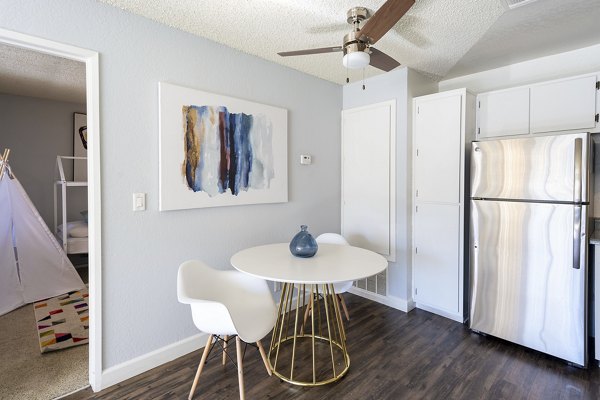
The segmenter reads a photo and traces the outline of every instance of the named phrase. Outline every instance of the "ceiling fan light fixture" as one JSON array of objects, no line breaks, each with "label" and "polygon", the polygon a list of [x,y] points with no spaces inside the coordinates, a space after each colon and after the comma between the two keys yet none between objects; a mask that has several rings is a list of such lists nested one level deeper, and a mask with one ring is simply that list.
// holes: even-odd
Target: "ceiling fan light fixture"
[{"label": "ceiling fan light fixture", "polygon": [[362,51],[358,51],[354,52],[349,52],[343,56],[343,64],[346,68],[353,69],[360,69],[364,68],[370,64],[370,54],[366,52]]}]

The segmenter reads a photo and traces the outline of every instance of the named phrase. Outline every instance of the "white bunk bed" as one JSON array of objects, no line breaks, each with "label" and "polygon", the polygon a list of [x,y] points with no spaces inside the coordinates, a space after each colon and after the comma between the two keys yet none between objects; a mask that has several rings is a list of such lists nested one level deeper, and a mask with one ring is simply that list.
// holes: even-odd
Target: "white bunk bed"
[{"label": "white bunk bed", "polygon": [[[88,187],[88,181],[68,181],[65,177],[63,165],[63,160],[87,160],[87,157],[57,156],[57,168],[59,179],[55,182],[54,189],[54,233],[67,254],[83,254],[88,253],[88,225],[86,221],[67,221],[67,194],[69,188],[78,187]],[[61,191],[61,224],[58,224],[58,190],[59,186]]]}]

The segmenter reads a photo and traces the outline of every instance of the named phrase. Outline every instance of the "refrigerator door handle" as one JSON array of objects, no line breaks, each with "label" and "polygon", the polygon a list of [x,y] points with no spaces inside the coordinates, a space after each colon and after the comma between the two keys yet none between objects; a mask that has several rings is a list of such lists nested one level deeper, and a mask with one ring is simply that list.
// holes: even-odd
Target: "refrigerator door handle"
[{"label": "refrigerator door handle", "polygon": [[580,269],[581,255],[581,219],[582,205],[575,205],[573,213],[574,217],[573,224],[573,269]]},{"label": "refrigerator door handle", "polygon": [[574,141],[574,174],[573,197],[573,201],[576,203],[580,203],[582,198],[582,139],[577,137]]}]

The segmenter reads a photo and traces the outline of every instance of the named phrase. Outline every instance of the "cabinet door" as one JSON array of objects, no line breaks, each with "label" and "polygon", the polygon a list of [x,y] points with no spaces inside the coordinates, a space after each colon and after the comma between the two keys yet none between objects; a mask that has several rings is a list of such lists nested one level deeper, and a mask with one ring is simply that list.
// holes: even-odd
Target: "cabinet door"
[{"label": "cabinet door", "polygon": [[478,138],[484,138],[513,135],[529,134],[529,88],[519,88],[503,91],[486,93],[478,95],[477,100],[477,122],[478,128],[477,132]]},{"label": "cabinet door", "polygon": [[388,102],[370,106],[342,111],[342,211],[341,232],[352,245],[366,248],[386,256],[391,260],[395,256],[393,248],[395,241],[393,225],[395,221],[391,207],[395,204],[395,189],[392,177],[393,156],[395,151],[392,146],[392,132],[395,132],[395,103]]},{"label": "cabinet door", "polygon": [[446,97],[424,100],[416,103],[417,109],[414,134],[416,147],[414,167],[414,184],[415,196],[418,201],[431,201],[456,203],[460,202],[460,167],[461,145],[461,117],[462,95],[455,95]]},{"label": "cabinet door", "polygon": [[459,255],[460,237],[460,205],[419,204],[414,215],[414,242],[415,246],[414,263],[415,302],[453,313],[459,313],[460,289],[459,281],[460,277]]},{"label": "cabinet door", "polygon": [[590,129],[595,127],[596,101],[596,76],[588,76],[539,85],[531,87],[531,102],[530,106],[531,124],[530,129],[531,133],[537,133],[554,131],[584,129]]}]

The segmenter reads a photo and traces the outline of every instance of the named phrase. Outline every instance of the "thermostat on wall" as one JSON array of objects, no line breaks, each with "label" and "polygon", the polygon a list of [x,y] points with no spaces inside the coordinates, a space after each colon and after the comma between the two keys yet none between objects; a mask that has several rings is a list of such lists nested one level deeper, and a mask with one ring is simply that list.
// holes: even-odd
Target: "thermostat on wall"
[{"label": "thermostat on wall", "polygon": [[304,165],[309,165],[312,163],[312,159],[311,155],[301,155],[300,158],[300,163]]}]

